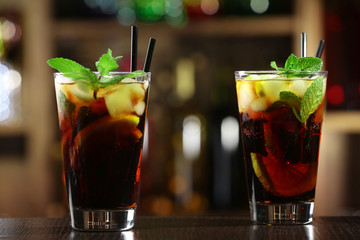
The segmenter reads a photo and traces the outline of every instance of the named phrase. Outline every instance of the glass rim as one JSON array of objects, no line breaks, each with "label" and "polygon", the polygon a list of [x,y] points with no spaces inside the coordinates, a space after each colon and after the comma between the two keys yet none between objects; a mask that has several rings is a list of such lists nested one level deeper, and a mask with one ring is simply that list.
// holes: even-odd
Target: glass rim
[{"label": "glass rim", "polygon": [[[269,70],[239,70],[234,72],[236,73],[234,74],[239,75],[243,75],[251,73],[252,74],[256,74],[260,75],[265,74],[286,74],[287,72],[287,71]],[[297,72],[295,73],[313,74],[326,74],[329,72],[326,70],[322,70],[318,71],[303,71]]]},{"label": "glass rim", "polygon": [[[259,76],[259,78],[249,79],[248,80],[271,80],[282,79],[280,80],[287,79],[291,80],[300,79],[312,79],[313,77],[320,76],[326,78],[328,74],[328,71],[324,70],[316,71],[304,71],[296,72],[295,75],[291,75],[294,73],[289,73],[285,71],[269,70],[259,70],[261,71],[253,70],[242,70],[240,71],[235,71],[235,79],[240,80],[247,80],[245,78],[252,75],[255,76]],[[260,78],[263,76],[268,76],[266,75],[272,76],[269,78]]]},{"label": "glass rim", "polygon": [[[139,76],[143,74],[143,73],[126,72],[116,71],[110,71],[112,72],[108,72],[110,73],[106,75],[102,75],[105,76],[122,75],[129,74],[139,74]],[[54,72],[54,76],[59,75],[69,74],[70,73]],[[145,73],[147,76],[151,75],[151,72],[145,72]],[[97,71],[91,71],[94,73],[98,75],[100,73]]]},{"label": "glass rim", "polygon": [[[64,83],[73,83],[77,81],[78,80],[73,80],[72,78],[64,76],[64,74],[68,74],[70,73],[54,72],[53,74],[55,82]],[[151,78],[151,72],[145,72],[145,74],[141,73],[134,73],[137,75],[129,77],[132,79],[136,79],[138,83],[139,82],[150,82]],[[113,71],[106,75],[102,75],[104,76],[107,77],[111,77],[123,75],[135,74],[132,72],[123,72]],[[98,76],[99,76],[99,72],[92,71]],[[63,80],[59,80],[59,76],[63,76],[60,78]]]}]

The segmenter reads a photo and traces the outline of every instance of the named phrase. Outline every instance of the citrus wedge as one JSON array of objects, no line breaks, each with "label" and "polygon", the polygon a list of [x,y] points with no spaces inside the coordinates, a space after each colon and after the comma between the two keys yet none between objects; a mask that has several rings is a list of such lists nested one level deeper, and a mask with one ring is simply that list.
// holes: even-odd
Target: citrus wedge
[{"label": "citrus wedge", "polygon": [[276,196],[287,197],[292,197],[312,190],[315,188],[317,171],[317,162],[307,163],[297,163],[293,164],[286,162],[281,161],[275,158],[266,157],[256,153],[251,153],[251,159],[253,166],[254,171],[257,177],[264,187],[266,189]]}]

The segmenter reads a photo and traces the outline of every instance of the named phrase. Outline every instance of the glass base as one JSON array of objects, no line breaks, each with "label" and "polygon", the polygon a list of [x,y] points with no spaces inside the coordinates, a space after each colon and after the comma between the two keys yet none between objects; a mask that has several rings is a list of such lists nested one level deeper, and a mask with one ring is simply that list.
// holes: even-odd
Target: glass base
[{"label": "glass base", "polygon": [[257,223],[264,224],[306,224],[312,222],[313,217],[313,213],[314,203],[312,202],[307,202],[292,204],[266,204],[254,203],[250,202],[250,208],[251,220]]},{"label": "glass base", "polygon": [[74,229],[78,230],[89,231],[118,231],[130,229],[134,226],[135,218],[135,208],[124,210],[93,210],[95,211],[73,208],[71,210],[71,225]]}]

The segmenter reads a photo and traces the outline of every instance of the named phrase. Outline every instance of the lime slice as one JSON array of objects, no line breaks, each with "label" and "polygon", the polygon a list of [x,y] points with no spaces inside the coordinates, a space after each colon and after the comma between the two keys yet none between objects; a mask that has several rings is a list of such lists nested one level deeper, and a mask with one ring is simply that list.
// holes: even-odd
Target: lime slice
[{"label": "lime slice", "polygon": [[260,154],[255,153],[251,153],[251,159],[253,167],[255,174],[264,187],[266,189],[276,196],[286,197],[290,197],[298,195],[312,190],[315,188],[317,172],[317,162],[307,163],[298,163],[292,164],[287,162],[283,162],[277,159],[263,156]]}]

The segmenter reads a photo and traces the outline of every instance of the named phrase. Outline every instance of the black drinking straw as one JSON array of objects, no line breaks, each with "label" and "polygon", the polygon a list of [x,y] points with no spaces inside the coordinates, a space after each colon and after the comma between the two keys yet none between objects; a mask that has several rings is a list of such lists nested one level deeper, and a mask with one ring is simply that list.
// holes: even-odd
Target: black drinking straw
[{"label": "black drinking straw", "polygon": [[303,32],[301,34],[301,57],[306,57],[306,47],[307,49],[306,44],[307,46],[306,41],[306,34],[307,33]]},{"label": "black drinking straw", "polygon": [[130,71],[132,72],[137,70],[137,52],[138,34],[138,30],[137,26],[131,26],[131,60]]},{"label": "black drinking straw", "polygon": [[318,45],[317,51],[316,52],[315,57],[320,58],[321,58],[321,54],[322,55],[325,43],[325,42],[324,40],[320,40],[319,44]]},{"label": "black drinking straw", "polygon": [[154,38],[150,38],[149,42],[146,56],[144,65],[144,69],[142,69],[146,72],[149,72],[150,71],[150,67],[153,53],[156,41],[156,39]]}]

